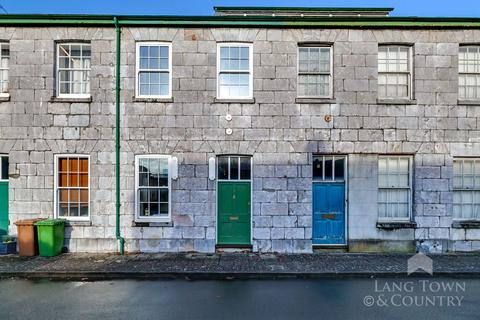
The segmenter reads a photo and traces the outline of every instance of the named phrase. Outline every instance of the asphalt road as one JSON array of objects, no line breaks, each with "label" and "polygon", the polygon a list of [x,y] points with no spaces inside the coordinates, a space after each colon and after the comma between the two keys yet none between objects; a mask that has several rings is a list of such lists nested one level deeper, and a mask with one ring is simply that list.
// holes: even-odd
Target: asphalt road
[{"label": "asphalt road", "polygon": [[320,319],[478,319],[480,311],[480,279],[415,278],[393,279],[380,279],[255,280],[209,281],[164,280],[146,281],[125,280],[89,282],[64,282],[16,280],[0,280],[0,319],[176,319],[241,320],[270,319],[309,320]]}]

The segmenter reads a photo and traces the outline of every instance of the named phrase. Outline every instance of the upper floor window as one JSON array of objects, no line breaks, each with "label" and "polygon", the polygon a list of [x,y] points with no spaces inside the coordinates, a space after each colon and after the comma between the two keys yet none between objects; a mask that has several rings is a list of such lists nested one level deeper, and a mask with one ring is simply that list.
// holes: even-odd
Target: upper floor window
[{"label": "upper floor window", "polygon": [[459,49],[459,99],[470,100],[480,100],[480,46],[461,46]]},{"label": "upper floor window", "polygon": [[3,42],[4,43],[0,43],[0,90],[1,88],[0,96],[8,96],[9,94],[9,64],[10,56],[9,43]]},{"label": "upper floor window", "polygon": [[153,98],[170,98],[172,95],[172,62],[171,43],[151,42],[139,42],[136,47],[136,97]]},{"label": "upper floor window", "polygon": [[253,88],[252,84],[253,78],[252,65],[252,44],[238,43],[219,43],[217,49],[217,98],[238,99],[253,98]]},{"label": "upper floor window", "polygon": [[59,43],[57,46],[57,95],[60,97],[90,97],[90,81],[91,59],[91,45],[87,43]]},{"label": "upper floor window", "polygon": [[55,211],[56,217],[77,220],[89,220],[89,171],[89,157],[84,155],[58,155],[55,159]]},{"label": "upper floor window", "polygon": [[305,47],[299,47],[298,70],[298,97],[309,97],[328,98],[332,97],[333,88],[332,83],[333,75],[332,60],[332,48],[329,46]]},{"label": "upper floor window", "polygon": [[136,221],[142,221],[169,222],[171,217],[170,213],[171,201],[171,178],[170,165],[171,157],[167,155],[138,155],[135,159],[136,166],[135,171],[136,193],[135,197],[136,201]]},{"label": "upper floor window", "polygon": [[410,99],[412,96],[412,70],[411,47],[407,46],[387,45],[380,45],[378,51],[378,94],[379,98],[394,99]]},{"label": "upper floor window", "polygon": [[379,220],[410,220],[411,213],[412,185],[411,168],[412,162],[412,158],[408,156],[380,156],[378,162],[378,210]]},{"label": "upper floor window", "polygon": [[453,162],[453,219],[475,220],[480,219],[480,158],[456,158]]}]

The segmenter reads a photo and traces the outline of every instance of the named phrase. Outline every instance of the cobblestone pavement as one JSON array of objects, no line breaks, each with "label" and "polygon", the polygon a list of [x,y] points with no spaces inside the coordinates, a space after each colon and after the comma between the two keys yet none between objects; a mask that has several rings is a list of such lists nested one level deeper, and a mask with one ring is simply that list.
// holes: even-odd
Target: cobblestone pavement
[{"label": "cobblestone pavement", "polygon": [[[52,258],[38,257],[26,258],[15,255],[0,256],[0,277],[55,278],[90,279],[115,278],[148,278],[152,277],[165,278],[195,278],[256,278],[346,276],[388,276],[407,275],[407,260],[413,255],[403,254],[362,254],[328,253],[286,255],[274,254],[231,253],[203,254],[184,253],[180,254],[164,253],[162,254],[137,254],[121,256],[112,254],[65,254]],[[480,254],[443,254],[441,255],[432,255],[434,275],[463,276],[480,276]]]}]

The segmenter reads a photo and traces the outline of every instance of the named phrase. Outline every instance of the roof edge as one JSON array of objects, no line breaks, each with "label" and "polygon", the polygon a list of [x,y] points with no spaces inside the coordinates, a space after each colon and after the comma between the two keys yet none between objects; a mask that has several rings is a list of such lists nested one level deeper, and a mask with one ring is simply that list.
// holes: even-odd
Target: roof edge
[{"label": "roof edge", "polygon": [[240,6],[213,6],[214,10],[217,11],[227,10],[230,11],[242,11],[247,10],[264,11],[268,10],[275,11],[316,11],[320,12],[337,11],[388,11],[390,12],[394,10],[394,8],[388,7],[371,7],[373,8],[365,7],[262,7],[248,6],[244,7]]}]

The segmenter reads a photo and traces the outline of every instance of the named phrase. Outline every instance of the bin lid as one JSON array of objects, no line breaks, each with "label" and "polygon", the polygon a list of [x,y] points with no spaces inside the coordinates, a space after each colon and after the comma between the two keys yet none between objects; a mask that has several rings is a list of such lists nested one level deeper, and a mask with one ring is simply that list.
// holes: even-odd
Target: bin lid
[{"label": "bin lid", "polygon": [[49,226],[60,225],[65,223],[65,220],[63,219],[44,219],[46,220],[42,220],[35,222],[35,225],[40,226]]},{"label": "bin lid", "polygon": [[15,222],[15,225],[20,226],[28,226],[32,225],[37,222],[44,220],[46,219],[44,218],[36,218],[32,219],[29,219],[19,220]]}]

